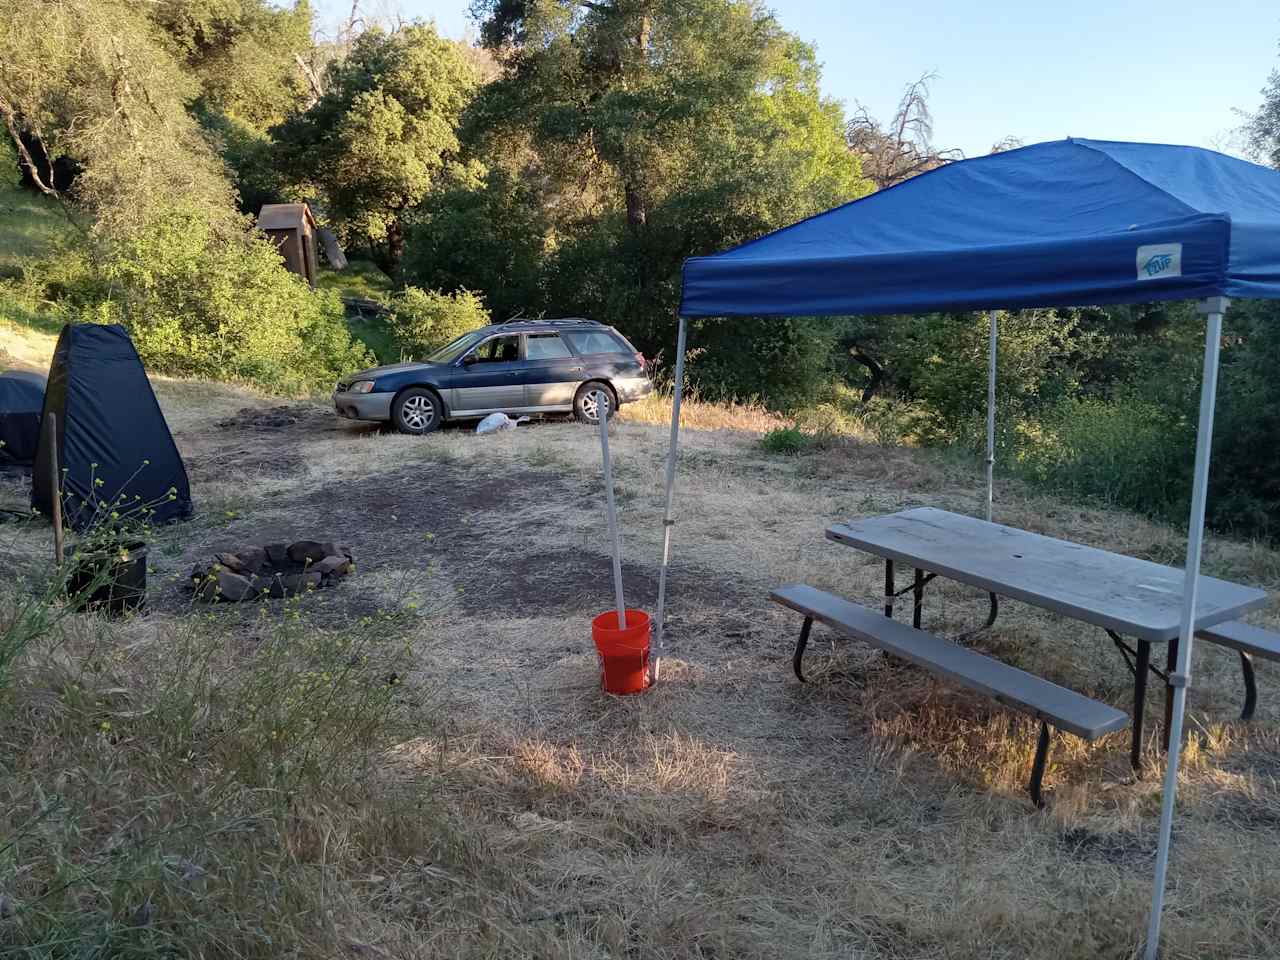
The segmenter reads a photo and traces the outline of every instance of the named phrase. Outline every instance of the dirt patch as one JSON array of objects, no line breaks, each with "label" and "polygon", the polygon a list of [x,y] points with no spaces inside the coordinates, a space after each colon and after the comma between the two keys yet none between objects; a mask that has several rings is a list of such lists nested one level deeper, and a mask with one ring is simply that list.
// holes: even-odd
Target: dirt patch
[{"label": "dirt patch", "polygon": [[1096,832],[1084,827],[1066,829],[1058,835],[1058,840],[1070,859],[1078,862],[1091,863],[1098,862],[1121,866],[1144,865],[1153,860],[1156,852],[1155,844],[1129,831]]},{"label": "dirt patch", "polygon": [[482,475],[451,464],[434,463],[413,473],[399,471],[367,477],[350,486],[323,488],[316,496],[357,498],[362,512],[370,518],[393,516],[418,525],[417,529],[438,532],[455,529],[474,514],[498,514],[523,526],[539,527],[544,525],[534,508],[578,498],[577,487],[561,475],[550,471],[518,470],[507,472],[488,471]]},{"label": "dirt patch", "polygon": [[1230,824],[1233,830],[1257,830],[1273,833],[1280,828],[1280,803],[1275,796],[1261,791],[1249,792],[1232,790],[1221,794],[1212,801],[1213,818]]},{"label": "dirt patch", "polygon": [[282,479],[303,475],[308,462],[302,451],[303,446],[320,435],[331,434],[348,436],[376,430],[378,425],[341,420],[329,407],[300,402],[270,407],[242,407],[235,414],[213,422],[211,430],[189,431],[180,438],[188,474],[196,484],[240,480],[242,476]]},{"label": "dirt patch", "polygon": [[270,477],[290,477],[301,473],[305,464],[304,458],[294,450],[256,446],[229,446],[215,453],[189,455],[184,458],[189,477],[195,481],[224,478],[232,469]]},{"label": "dirt patch", "polygon": [[[585,495],[580,483],[557,473],[525,470],[481,477],[459,467],[436,465],[428,479],[402,474],[367,478],[359,484],[359,495],[350,505],[359,515],[359,534],[351,525],[338,524],[354,545],[374,531],[383,548],[362,551],[376,569],[380,557],[390,564],[436,560],[463,591],[458,599],[465,613],[474,614],[501,608],[507,614],[549,616],[585,614],[607,607],[613,591],[610,554],[585,546],[550,546],[574,529],[566,520],[596,506],[594,495]],[[747,590],[717,572],[682,564],[672,564],[668,583],[675,621],[701,610],[715,610],[721,632],[739,631],[750,624],[740,618],[721,616]],[[658,598],[657,566],[626,560],[622,567],[629,603],[651,608]],[[338,489],[321,490],[319,500],[343,495]]]},{"label": "dirt patch", "polygon": [[0,508],[27,516],[30,509],[31,473],[29,468],[13,465],[0,466]]},{"label": "dirt patch", "polygon": [[313,434],[317,430],[326,428],[337,429],[340,425],[333,411],[311,403],[298,403],[267,408],[244,407],[231,416],[215,422],[215,426],[220,430],[261,433],[266,432],[273,433],[297,431]]},{"label": "dirt patch", "polygon": [[[305,602],[324,620],[374,612],[379,602],[362,598],[361,583],[374,576],[416,578],[426,594],[454,594],[460,612],[471,615],[500,610],[505,616],[589,616],[608,608],[612,599],[611,562],[608,552],[563,542],[580,536],[582,511],[596,508],[598,497],[577,478],[550,471],[521,470],[477,476],[473,469],[437,462],[427,469],[401,470],[338,483],[281,498],[266,508],[251,511],[204,537],[184,543],[181,562],[235,548],[236,543],[286,541],[315,530],[349,545],[360,560],[356,573],[328,596],[308,596]],[[673,562],[668,578],[669,623],[674,637],[683,631],[707,632],[725,648],[744,647],[755,626],[748,609],[768,593],[763,584],[747,584],[699,566]],[[623,567],[629,605],[653,610],[658,592],[658,565],[627,561]],[[224,468],[230,460],[240,460],[259,470],[268,469],[249,446],[226,452],[215,465],[213,456],[192,461],[192,472]],[[164,586],[152,594],[152,607],[177,613],[190,606],[189,593]],[[282,470],[302,460],[287,447],[274,451]]]},{"label": "dirt patch", "polygon": [[[479,579],[473,590],[463,596],[463,606],[470,614],[492,609],[493,598],[506,598],[522,604],[536,605],[539,615],[550,616],[607,608],[612,594],[611,556],[582,549],[564,548],[530,553],[505,552],[482,558],[474,552],[464,560]],[[721,609],[745,598],[740,585],[704,569],[673,564],[669,571],[668,584],[677,617],[692,611],[714,608],[719,616]],[[652,607],[658,595],[657,569],[626,561],[622,566],[628,606]],[[740,618],[736,621],[720,618],[720,631],[727,636],[741,633],[750,623]]]}]

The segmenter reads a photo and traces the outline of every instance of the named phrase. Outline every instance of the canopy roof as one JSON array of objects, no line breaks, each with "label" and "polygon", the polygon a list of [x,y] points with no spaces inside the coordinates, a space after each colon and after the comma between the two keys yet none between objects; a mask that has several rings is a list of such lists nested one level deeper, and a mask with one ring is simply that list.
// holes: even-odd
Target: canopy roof
[{"label": "canopy roof", "polygon": [[683,316],[884,314],[1001,307],[1062,306],[1225,296],[1280,299],[1280,172],[1195,147],[1066,139],[952,163],[719,254],[685,261],[681,310]]}]

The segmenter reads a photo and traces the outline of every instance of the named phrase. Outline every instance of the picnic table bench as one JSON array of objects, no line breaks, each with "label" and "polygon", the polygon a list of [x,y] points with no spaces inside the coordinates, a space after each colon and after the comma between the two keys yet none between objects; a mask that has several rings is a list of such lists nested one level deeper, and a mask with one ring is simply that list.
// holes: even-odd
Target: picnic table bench
[{"label": "picnic table bench", "polygon": [[[829,594],[798,592],[797,586],[780,588],[771,597],[806,616],[792,664],[803,681],[800,663],[813,619],[827,624],[839,633],[869,642],[911,660],[890,645],[912,653],[921,666],[1042,718],[1041,746],[1033,772],[1033,797],[1037,802],[1049,724],[1091,738],[1118,728],[1114,709],[920,629],[925,587],[939,576],[987,591],[991,609],[984,625],[955,639],[963,641],[996,622],[1000,597],[1017,600],[1105,630],[1121,654],[1134,682],[1130,760],[1136,770],[1140,764],[1148,674],[1155,674],[1166,684],[1164,746],[1167,741],[1181,617],[1183,570],[933,508],[919,508],[830,526],[826,537],[885,559],[884,616]],[[1252,714],[1257,698],[1251,656],[1280,659],[1280,636],[1234,619],[1266,602],[1262,590],[1205,576],[1199,577],[1195,625],[1197,636],[1240,651],[1246,689],[1245,720]],[[899,598],[912,593],[912,634],[889,627]],[[913,581],[899,590],[895,579],[896,562],[914,567]],[[1167,646],[1167,669],[1162,671],[1150,662],[1153,643]]]},{"label": "picnic table bench", "polygon": [[1230,621],[1197,632],[1197,638],[1238,651],[1246,690],[1245,701],[1241,714],[1241,720],[1249,720],[1254,712],[1257,700],[1256,680],[1252,663],[1252,657],[1280,661],[1280,634],[1238,621]]},{"label": "picnic table bench", "polygon": [[797,677],[804,682],[801,661],[815,619],[845,636],[867,642],[946,679],[979,692],[1042,721],[1028,789],[1035,806],[1043,807],[1042,783],[1050,742],[1050,726],[1059,727],[1090,741],[1128,725],[1129,717],[1123,712],[956,643],[886,617],[863,606],[803,584],[777,588],[770,594],[772,599],[805,616],[792,663]]}]

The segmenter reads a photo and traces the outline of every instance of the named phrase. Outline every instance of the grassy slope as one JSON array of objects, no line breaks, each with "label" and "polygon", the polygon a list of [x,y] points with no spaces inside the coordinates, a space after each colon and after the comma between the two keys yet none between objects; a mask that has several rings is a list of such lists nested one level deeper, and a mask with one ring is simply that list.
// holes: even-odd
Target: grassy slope
[{"label": "grassy slope", "polygon": [[[683,454],[664,683],[640,698],[610,699],[598,693],[587,622],[610,603],[594,433],[554,423],[489,438],[449,429],[424,440],[335,425],[324,408],[295,405],[292,426],[256,426],[236,412],[263,399],[215,384],[160,383],[160,397],[189,465],[200,516],[154,537],[152,613],[129,623],[70,618],[18,662],[0,734],[0,835],[20,838],[0,864],[0,890],[26,911],[0,929],[0,945],[93,940],[117,955],[650,958],[1133,957],[1145,918],[1161,782],[1154,695],[1144,778],[1129,775],[1125,732],[1091,745],[1060,737],[1049,774],[1050,810],[1032,813],[1023,794],[1035,725],[820,631],[811,647],[809,686],[791,680],[788,661],[797,623],[765,599],[769,585],[799,579],[877,604],[880,566],[821,537],[829,520],[927,504],[973,513],[981,508],[979,469],[922,453],[853,442],[790,458],[764,455],[758,438],[777,418],[692,403]],[[1200,645],[1174,853],[1165,957],[1273,956],[1280,848],[1280,699],[1265,692],[1254,724],[1238,725],[1238,666],[1231,656]],[[351,539],[360,565],[356,580],[297,605],[191,610],[174,581],[211,550],[262,539],[319,533]],[[652,610],[660,545],[665,429],[660,400],[631,409],[613,433],[630,601]],[[982,649],[1122,706],[1130,683],[1106,638],[1011,603]],[[1083,509],[1001,482],[1000,520],[1173,564],[1182,552],[1178,533],[1120,513]],[[1280,591],[1280,553],[1215,538],[1205,570]],[[944,582],[928,592],[926,626],[953,632],[985,614],[984,597]],[[35,577],[49,534],[38,526],[0,534],[3,563]],[[0,585],[0,629],[23,590]],[[66,896],[48,896],[56,876],[73,882]],[[34,822],[56,792],[58,815]],[[540,493],[517,508],[513,490]],[[1274,604],[1258,620],[1280,623]]]},{"label": "grassy slope", "polygon": [[13,184],[0,182],[0,277],[17,275],[26,260],[43,255],[59,240],[69,235],[74,229],[67,220],[59,204],[51,198],[20,188]]},{"label": "grassy slope", "polygon": [[[341,297],[369,300],[385,304],[391,296],[392,284],[389,278],[370,261],[351,260],[347,269],[339,272],[326,268],[321,268],[316,288],[338,293]],[[364,320],[349,316],[348,323],[352,336],[366,345],[375,355],[382,364],[398,361],[399,355],[384,322],[378,319]]]},{"label": "grassy slope", "polygon": [[[57,243],[75,232],[58,203],[50,198],[21,189],[14,185],[0,182],[0,281],[20,277],[24,264],[51,251]],[[47,368],[58,326],[52,325],[37,311],[8,294],[0,286],[0,365],[28,367],[36,369]]]}]

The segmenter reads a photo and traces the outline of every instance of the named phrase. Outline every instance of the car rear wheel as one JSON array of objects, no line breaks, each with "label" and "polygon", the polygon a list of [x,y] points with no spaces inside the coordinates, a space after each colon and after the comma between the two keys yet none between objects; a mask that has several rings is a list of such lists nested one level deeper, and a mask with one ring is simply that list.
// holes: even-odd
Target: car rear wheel
[{"label": "car rear wheel", "polygon": [[418,435],[429,433],[437,429],[443,418],[443,405],[438,395],[426,388],[410,388],[397,395],[392,404],[392,416],[394,424],[400,433]]},{"label": "car rear wheel", "polygon": [[618,406],[616,396],[607,384],[597,381],[589,381],[579,388],[574,401],[574,415],[581,423],[598,424],[601,407],[605,409],[607,418],[612,418]]}]

